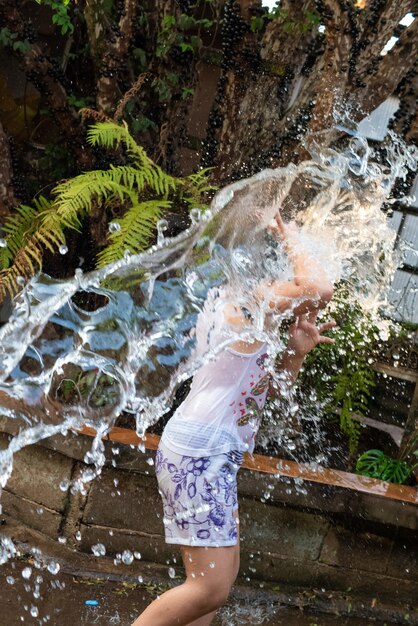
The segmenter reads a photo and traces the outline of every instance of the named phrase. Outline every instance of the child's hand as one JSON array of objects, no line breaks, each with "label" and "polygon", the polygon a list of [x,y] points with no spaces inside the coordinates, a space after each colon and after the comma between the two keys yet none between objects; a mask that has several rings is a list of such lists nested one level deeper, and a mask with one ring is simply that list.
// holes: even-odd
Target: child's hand
[{"label": "child's hand", "polygon": [[293,221],[286,223],[283,220],[279,212],[277,212],[274,218],[270,223],[268,227],[269,232],[279,240],[281,240],[286,247],[292,246],[296,243],[296,239],[298,235],[299,231],[297,224]]},{"label": "child's hand", "polygon": [[336,340],[323,334],[323,333],[336,326],[336,322],[332,320],[318,326],[315,324],[318,311],[314,311],[307,315],[303,315],[298,318],[296,322],[289,327],[289,337],[288,350],[292,350],[298,356],[304,356],[307,354],[320,343],[325,343],[332,344]]}]

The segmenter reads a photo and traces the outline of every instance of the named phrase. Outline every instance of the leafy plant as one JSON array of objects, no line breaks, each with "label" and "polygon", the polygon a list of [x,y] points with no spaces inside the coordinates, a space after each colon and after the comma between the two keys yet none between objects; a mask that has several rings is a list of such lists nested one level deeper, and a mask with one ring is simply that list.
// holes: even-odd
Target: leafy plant
[{"label": "leafy plant", "polygon": [[31,45],[27,39],[23,40],[18,40],[18,34],[13,32],[6,27],[0,29],[0,47],[9,47],[18,52],[25,53],[30,49]]},{"label": "leafy plant", "polygon": [[83,370],[77,366],[67,365],[64,378],[60,380],[57,386],[53,391],[54,399],[67,405],[77,404],[82,400],[86,401],[91,406],[95,408],[102,407],[108,404],[112,405],[116,403],[120,393],[119,387],[115,379],[97,369]]},{"label": "leafy plant", "polygon": [[268,22],[275,20],[281,20],[284,32],[289,33],[295,33],[299,32],[304,33],[316,27],[320,24],[321,20],[319,13],[310,11],[305,11],[303,14],[303,19],[297,20],[290,18],[287,11],[277,6],[262,14],[251,17],[250,27],[253,33],[264,29]]},{"label": "leafy plant", "polygon": [[359,456],[356,465],[356,473],[367,476],[398,484],[404,484],[410,477],[418,464],[412,465],[401,459],[395,459],[388,456],[381,450],[371,449]]},{"label": "leafy plant", "polygon": [[378,338],[378,332],[369,316],[363,310],[359,303],[354,304],[350,303],[346,290],[341,288],[327,310],[327,314],[336,319],[339,327],[334,334],[336,342],[332,345],[320,345],[307,358],[302,379],[302,384],[314,390],[317,398],[324,406],[325,415],[334,420],[339,416],[340,427],[348,438],[350,452],[353,453],[357,448],[361,430],[361,426],[358,420],[353,419],[353,415],[364,416],[367,410],[367,405],[374,383],[375,374],[371,368],[373,350]]},{"label": "leafy plant", "polygon": [[89,129],[87,139],[89,144],[98,148],[109,149],[124,148],[128,162],[123,165],[111,165],[108,170],[93,170],[62,182],[53,189],[51,200],[41,197],[36,200],[33,207],[21,206],[6,220],[4,228],[6,246],[0,249],[0,295],[13,294],[18,290],[19,277],[29,278],[42,268],[42,261],[45,250],[55,253],[66,246],[65,230],[83,231],[83,218],[95,208],[122,210],[123,216],[112,220],[107,245],[98,255],[97,260],[99,268],[122,258],[126,252],[134,254],[146,249],[154,235],[156,223],[168,209],[183,206],[189,210],[195,207],[204,210],[206,205],[202,198],[205,193],[213,188],[207,184],[207,169],[183,178],[178,178],[168,175],[148,157],[144,149],[136,143],[125,124],[119,125],[110,121],[95,124]]},{"label": "leafy plant", "polygon": [[414,471],[418,466],[418,462],[414,463],[411,459],[418,456],[418,429],[415,429],[406,440],[405,446],[402,444],[398,458],[393,458],[386,455],[383,451],[374,449],[367,451],[359,456],[356,465],[356,473],[403,485],[410,478]]},{"label": "leafy plant", "polygon": [[202,40],[199,35],[185,34],[189,31],[201,28],[208,29],[212,27],[214,22],[205,18],[197,19],[182,12],[178,18],[173,15],[165,15],[163,19],[157,41],[156,54],[157,57],[166,57],[172,48],[176,46],[180,48],[182,52],[190,51],[194,53],[198,51],[202,44]]},{"label": "leafy plant", "polygon": [[70,18],[69,11],[70,0],[34,0],[40,5],[45,5],[50,7],[53,11],[52,22],[61,28],[61,34],[72,34],[74,31],[74,27],[72,23]]}]

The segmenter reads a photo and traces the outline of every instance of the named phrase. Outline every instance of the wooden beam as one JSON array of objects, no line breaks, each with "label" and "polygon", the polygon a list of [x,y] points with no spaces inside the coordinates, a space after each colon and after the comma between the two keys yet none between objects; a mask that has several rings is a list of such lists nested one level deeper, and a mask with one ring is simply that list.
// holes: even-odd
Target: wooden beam
[{"label": "wooden beam", "polygon": [[385,374],[390,377],[408,381],[416,383],[418,382],[418,371],[404,368],[391,366],[381,362],[377,362],[372,365],[372,367],[376,372]]},{"label": "wooden beam", "polygon": [[[416,488],[394,484],[379,480],[346,472],[320,467],[316,467],[274,457],[269,457],[256,454],[252,455],[246,454],[242,468],[278,477],[298,478],[307,481],[335,487],[353,490],[381,497],[390,500],[397,500],[418,505],[418,492]],[[145,449],[153,450],[157,449],[160,437],[152,434],[147,434],[143,439],[138,436],[135,431],[129,429],[114,427],[104,439],[127,445],[144,445]],[[96,435],[96,431],[89,427],[84,427],[76,432],[92,437]]]}]

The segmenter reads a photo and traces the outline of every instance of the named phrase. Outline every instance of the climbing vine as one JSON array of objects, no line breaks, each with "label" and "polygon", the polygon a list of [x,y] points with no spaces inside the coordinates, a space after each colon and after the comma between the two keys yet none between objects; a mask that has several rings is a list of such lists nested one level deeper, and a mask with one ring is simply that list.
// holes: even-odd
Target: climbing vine
[{"label": "climbing vine", "polygon": [[337,320],[338,328],[334,333],[335,343],[331,345],[320,344],[307,358],[301,384],[305,391],[308,386],[314,393],[316,398],[323,404],[325,416],[334,421],[339,420],[341,430],[348,438],[349,449],[352,454],[357,449],[361,431],[361,424],[355,417],[365,417],[370,396],[375,383],[375,375],[372,367],[374,350],[378,340],[378,330],[369,315],[364,311],[359,303],[351,304],[344,287],[336,294],[326,313]]}]

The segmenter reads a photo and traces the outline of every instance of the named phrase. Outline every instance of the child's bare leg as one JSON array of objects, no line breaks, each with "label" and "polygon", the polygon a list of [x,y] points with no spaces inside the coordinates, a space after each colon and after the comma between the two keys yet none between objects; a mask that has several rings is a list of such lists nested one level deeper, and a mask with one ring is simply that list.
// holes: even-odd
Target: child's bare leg
[{"label": "child's bare leg", "polygon": [[[131,626],[197,626],[206,626],[210,624],[217,609],[225,603],[238,572],[239,564],[239,543],[235,546],[214,548],[183,546],[181,550],[187,577],[183,584],[164,593],[148,607]],[[200,621],[205,617],[205,621]]]},{"label": "child's bare leg", "polygon": [[210,626],[217,612],[218,611],[214,611],[194,621],[188,625],[186,626]]}]

